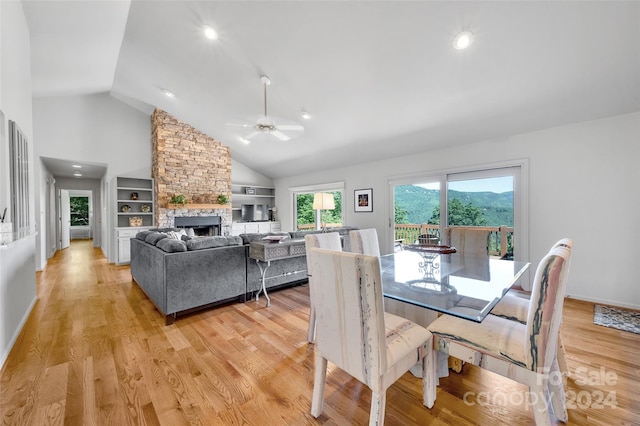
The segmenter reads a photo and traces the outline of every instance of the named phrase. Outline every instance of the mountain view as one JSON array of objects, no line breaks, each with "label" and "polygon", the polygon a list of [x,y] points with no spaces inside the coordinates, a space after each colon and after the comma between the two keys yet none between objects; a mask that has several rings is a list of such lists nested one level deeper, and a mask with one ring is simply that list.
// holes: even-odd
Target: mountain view
[{"label": "mountain view", "polygon": [[[456,205],[468,206],[470,204],[478,210],[486,221],[486,226],[513,226],[513,191],[501,193],[487,192],[462,192],[449,190],[450,203],[457,199]],[[406,218],[403,219],[403,223],[411,223],[415,224],[428,223],[439,205],[440,191],[429,189],[414,185],[395,186],[395,195],[396,217],[399,209],[406,212]],[[401,213],[400,217],[405,217]]]}]

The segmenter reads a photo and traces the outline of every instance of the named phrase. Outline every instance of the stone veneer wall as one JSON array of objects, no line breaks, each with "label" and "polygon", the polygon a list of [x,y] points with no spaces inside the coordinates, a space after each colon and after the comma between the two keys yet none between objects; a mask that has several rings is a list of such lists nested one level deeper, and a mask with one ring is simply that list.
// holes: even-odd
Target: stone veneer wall
[{"label": "stone veneer wall", "polygon": [[[156,203],[155,214],[157,227],[173,227],[173,216],[203,216],[216,215],[221,216],[223,226],[230,226],[232,219],[231,207],[195,208],[199,204],[217,204],[217,198],[221,193],[231,200],[231,153],[230,148],[174,117],[162,110],[156,109],[151,116],[152,134],[152,177],[154,178]],[[184,194],[188,202],[184,209],[167,209],[172,196]]]}]

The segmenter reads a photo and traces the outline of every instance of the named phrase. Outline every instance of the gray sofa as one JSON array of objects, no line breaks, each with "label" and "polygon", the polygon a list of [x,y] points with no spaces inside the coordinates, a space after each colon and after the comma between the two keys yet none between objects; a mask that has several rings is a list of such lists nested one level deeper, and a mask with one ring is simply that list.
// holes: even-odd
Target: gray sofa
[{"label": "gray sofa", "polygon": [[235,299],[244,299],[246,292],[246,262],[245,249],[239,237],[208,237],[185,241],[174,240],[161,233],[144,230],[131,240],[131,273],[134,280],[164,316],[167,325],[174,322],[177,314],[199,309],[219,303]]},{"label": "gray sofa", "polygon": [[[303,239],[304,235],[321,231],[298,231],[289,233],[269,234],[243,234],[238,237],[215,236],[181,240],[169,238],[167,232],[172,230],[160,229],[139,232],[131,241],[131,273],[134,280],[164,316],[167,325],[174,322],[178,313],[186,313],[233,300],[246,300],[247,295],[251,297],[261,288],[261,273],[255,260],[249,257],[249,243],[260,240],[267,235],[284,235],[296,239]],[[308,282],[307,274],[306,255],[273,261],[266,273],[265,286],[271,289]],[[341,227],[326,230],[330,232],[339,232],[343,238],[344,251],[349,251],[349,243],[348,232],[355,227]]]}]

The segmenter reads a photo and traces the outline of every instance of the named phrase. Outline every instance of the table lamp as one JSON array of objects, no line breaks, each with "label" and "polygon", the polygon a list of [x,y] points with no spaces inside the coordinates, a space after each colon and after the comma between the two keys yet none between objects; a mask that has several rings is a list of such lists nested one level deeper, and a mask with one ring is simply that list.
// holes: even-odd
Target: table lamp
[{"label": "table lamp", "polygon": [[[319,211],[322,219],[322,210],[331,210],[335,209],[335,203],[334,199],[333,194],[329,193],[314,193],[313,209]],[[326,232],[326,226],[322,220],[322,232]]]}]

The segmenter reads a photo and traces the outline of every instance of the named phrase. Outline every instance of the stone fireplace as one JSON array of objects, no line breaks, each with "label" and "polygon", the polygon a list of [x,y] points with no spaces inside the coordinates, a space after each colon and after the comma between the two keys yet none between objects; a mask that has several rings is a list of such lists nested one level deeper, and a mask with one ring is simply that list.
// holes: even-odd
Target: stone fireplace
[{"label": "stone fireplace", "polygon": [[174,216],[174,227],[176,228],[193,229],[196,236],[212,236],[221,235],[221,216]]},{"label": "stone fireplace", "polygon": [[[217,199],[220,194],[231,200],[231,149],[218,141],[159,109],[156,109],[151,116],[152,132],[152,176],[154,180],[156,201],[155,220],[158,227],[176,227],[175,217],[203,217],[218,216],[220,220],[218,232],[222,234],[232,221],[231,204],[219,205]],[[172,196],[185,195],[187,205],[171,204]]]}]

